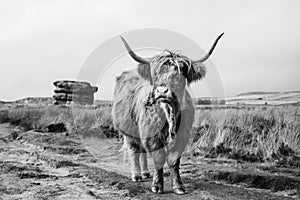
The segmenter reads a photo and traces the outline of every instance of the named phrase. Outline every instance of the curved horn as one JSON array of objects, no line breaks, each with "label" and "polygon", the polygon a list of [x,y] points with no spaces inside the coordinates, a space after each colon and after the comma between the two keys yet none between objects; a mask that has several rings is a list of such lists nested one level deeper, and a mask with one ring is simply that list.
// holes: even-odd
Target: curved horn
[{"label": "curved horn", "polygon": [[202,58],[198,60],[192,60],[192,63],[203,62],[207,60],[209,58],[217,44],[219,40],[222,36],[224,33],[223,31],[222,35],[221,33],[214,42],[208,53]]},{"label": "curved horn", "polygon": [[121,35],[120,37],[126,48],[130,56],[136,61],[140,63],[146,64],[150,62],[146,59],[141,57],[134,53],[134,52],[130,47],[126,41]]}]

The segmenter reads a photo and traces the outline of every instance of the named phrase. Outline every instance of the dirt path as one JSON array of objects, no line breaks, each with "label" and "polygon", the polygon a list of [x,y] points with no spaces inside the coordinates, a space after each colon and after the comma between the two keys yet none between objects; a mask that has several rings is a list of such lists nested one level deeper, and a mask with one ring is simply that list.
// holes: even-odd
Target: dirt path
[{"label": "dirt path", "polygon": [[[298,199],[298,197],[288,197],[287,191],[283,192],[277,192],[266,190],[252,188],[245,184],[230,184],[218,181],[209,180],[210,174],[217,172],[231,173],[236,175],[245,174],[252,176],[272,176],[272,173],[267,172],[257,169],[257,165],[253,164],[238,165],[237,162],[224,159],[212,160],[214,159],[201,159],[190,156],[182,156],[181,172],[188,194],[183,196],[179,196],[172,193],[170,186],[169,176],[167,167],[165,165],[165,191],[168,195],[161,196],[165,199],[235,199],[239,200],[244,199],[266,200],[271,199]],[[121,174],[130,178],[130,167],[128,162],[123,162],[124,158],[122,153],[119,152],[121,145],[119,141],[115,140],[81,140],[86,147],[93,155],[98,160],[97,165],[103,169]],[[148,189],[151,187],[151,179],[145,180],[139,184]],[[150,162],[150,169],[154,169],[151,162],[151,158],[148,157]],[[299,182],[300,187],[300,178],[298,178]],[[295,191],[291,191],[292,194]]]},{"label": "dirt path", "polygon": [[[123,155],[119,151],[121,144],[119,141],[112,139],[98,140],[94,139],[82,140],[74,135],[66,136],[66,133],[42,133],[31,131],[27,132],[23,132],[6,124],[0,124],[0,200],[13,199],[86,199],[195,199],[217,200],[234,199],[244,200],[257,199],[265,200],[272,199],[276,200],[297,199],[294,188],[284,192],[277,191],[256,189],[244,183],[230,184],[225,181],[219,182],[210,178],[217,172],[256,174],[263,176],[272,176],[272,172],[264,171],[258,169],[254,166],[238,165],[235,161],[219,160],[207,160],[185,156],[183,159],[181,167],[182,176],[187,188],[188,194],[182,196],[178,196],[171,193],[168,177],[168,171],[166,170],[166,179],[165,193],[161,195],[154,194],[149,191],[151,180],[146,180],[140,183],[132,183],[129,179],[129,164],[123,162]],[[296,175],[289,173],[293,178]]]},{"label": "dirt path", "polygon": [[[16,134],[17,130],[13,130],[8,124],[0,125],[1,140],[0,141],[0,200],[13,199],[65,199],[122,199],[126,197],[126,191],[119,190],[105,183],[99,184],[94,181],[83,174],[89,169],[82,162],[92,159],[87,152],[82,151],[81,155],[75,154],[71,154],[71,152],[63,152],[57,153],[50,150],[44,150],[48,147],[29,142]],[[15,140],[11,140],[13,135],[15,135]],[[32,135],[32,132],[27,133]],[[85,156],[87,157],[82,160]]]}]

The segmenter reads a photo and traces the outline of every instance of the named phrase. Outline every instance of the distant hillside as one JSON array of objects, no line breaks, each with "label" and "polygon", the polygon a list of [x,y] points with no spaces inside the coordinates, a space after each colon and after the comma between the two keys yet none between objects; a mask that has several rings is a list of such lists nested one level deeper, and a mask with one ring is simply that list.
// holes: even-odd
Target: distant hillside
[{"label": "distant hillside", "polygon": [[14,101],[0,101],[0,105],[3,104],[52,104],[53,102],[53,98],[51,97],[29,97],[21,99]]},{"label": "distant hillside", "polygon": [[95,101],[94,99],[94,104],[97,105],[112,105],[112,101],[108,100],[100,100],[96,99]]},{"label": "distant hillside", "polygon": [[[250,92],[242,93],[236,96],[230,97],[224,98],[226,99],[220,98],[211,97],[193,98],[195,105],[234,105],[238,104],[243,105],[271,105],[294,104],[300,104],[300,91],[280,92],[271,92],[256,91]],[[47,105],[53,104],[54,101],[52,97],[28,97],[15,101],[0,101],[0,106],[3,105],[26,104]],[[112,105],[112,101],[106,100],[100,100],[97,99],[93,101],[95,106]]]},{"label": "distant hillside", "polygon": [[248,92],[239,94],[236,96],[241,96],[256,95],[260,95],[275,94],[280,92],[266,92],[260,91],[256,91],[254,92]]},{"label": "distant hillside", "polygon": [[300,101],[300,91],[292,91],[290,92],[249,92],[240,94],[234,97],[230,97],[226,98],[226,104],[257,104],[263,105],[261,104],[270,105],[293,104],[298,104]]},{"label": "distant hillside", "polygon": [[[29,97],[21,99],[14,101],[1,101],[0,99],[0,106],[3,105],[12,105],[16,104],[23,105],[28,104],[45,105],[49,105],[54,103],[54,99],[51,97]],[[94,105],[98,106],[105,105],[111,105],[112,103],[112,101],[106,100],[94,100]]]},{"label": "distant hillside", "polygon": [[203,97],[199,98],[193,98],[194,103],[197,105],[224,105],[226,104],[225,99],[221,98],[204,97]]}]

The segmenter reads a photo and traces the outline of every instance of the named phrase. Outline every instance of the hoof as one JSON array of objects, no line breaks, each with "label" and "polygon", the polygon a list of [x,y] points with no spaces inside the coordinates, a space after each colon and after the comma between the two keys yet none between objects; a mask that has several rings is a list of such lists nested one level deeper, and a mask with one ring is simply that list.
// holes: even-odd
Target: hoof
[{"label": "hoof", "polygon": [[181,188],[177,188],[173,189],[173,192],[178,195],[181,195],[186,194],[185,190],[182,186]]},{"label": "hoof", "polygon": [[161,187],[156,186],[152,186],[151,190],[153,193],[162,194],[163,192],[163,188]]},{"label": "hoof", "polygon": [[141,182],[142,180],[142,176],[140,175],[136,175],[132,176],[132,181],[135,182]]},{"label": "hoof", "polygon": [[151,174],[148,172],[143,172],[142,175],[142,179],[146,179],[151,177]]}]

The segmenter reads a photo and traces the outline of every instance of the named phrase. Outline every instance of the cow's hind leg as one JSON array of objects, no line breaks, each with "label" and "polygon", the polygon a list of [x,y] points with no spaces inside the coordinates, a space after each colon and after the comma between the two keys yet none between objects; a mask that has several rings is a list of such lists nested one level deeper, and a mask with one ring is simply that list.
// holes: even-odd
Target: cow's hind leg
[{"label": "cow's hind leg", "polygon": [[150,173],[148,167],[147,155],[146,151],[143,150],[141,154],[140,155],[141,172],[141,174],[143,179],[146,179],[150,177]]},{"label": "cow's hind leg", "polygon": [[163,193],[163,184],[164,180],[163,173],[163,166],[166,160],[166,153],[164,149],[163,148],[153,152],[152,153],[152,157],[154,161],[154,167],[155,167],[153,176],[152,189],[151,187],[152,192],[157,193]]},{"label": "cow's hind leg", "polygon": [[181,182],[180,172],[179,174],[180,157],[179,157],[173,165],[169,165],[170,169],[171,186],[173,188],[173,192],[180,195],[183,194],[185,194],[185,190],[182,180]]},{"label": "cow's hind leg", "polygon": [[132,177],[131,177],[134,182],[140,181],[142,180],[141,173],[140,162],[139,158],[141,153],[140,152],[140,146],[134,137],[124,136],[124,142],[126,143],[128,152],[131,169]]}]

